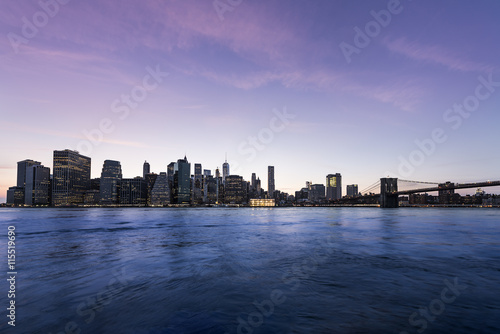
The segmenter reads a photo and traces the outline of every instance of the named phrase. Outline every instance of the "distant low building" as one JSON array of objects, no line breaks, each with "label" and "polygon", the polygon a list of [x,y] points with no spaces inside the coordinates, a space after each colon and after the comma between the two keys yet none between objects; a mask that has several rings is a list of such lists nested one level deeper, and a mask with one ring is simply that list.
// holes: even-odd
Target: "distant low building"
[{"label": "distant low building", "polygon": [[275,199],[250,199],[250,206],[253,207],[272,207],[276,206],[275,201]]},{"label": "distant low building", "polygon": [[348,198],[349,197],[354,197],[358,196],[359,192],[358,191],[358,185],[356,184],[352,184],[354,185],[347,185],[346,190]]},{"label": "distant low building", "polygon": [[309,202],[310,201],[315,203],[324,201],[326,197],[325,196],[325,186],[321,184],[311,184],[310,187],[308,195]]},{"label": "distant low building", "polygon": [[14,186],[15,187],[10,187],[7,192],[7,202],[5,202],[9,205],[23,205],[24,203],[25,196],[24,191],[24,187],[20,187]]}]

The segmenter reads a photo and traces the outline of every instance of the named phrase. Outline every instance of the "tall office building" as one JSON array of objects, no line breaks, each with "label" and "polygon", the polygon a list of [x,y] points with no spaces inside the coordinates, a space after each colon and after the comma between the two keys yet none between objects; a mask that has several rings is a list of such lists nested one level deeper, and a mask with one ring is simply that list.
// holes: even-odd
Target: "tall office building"
[{"label": "tall office building", "polygon": [[122,171],[120,162],[111,160],[105,160],[103,166],[101,174],[100,183],[100,203],[103,205],[115,205],[119,203],[119,196],[120,188],[122,177]]},{"label": "tall office building", "polygon": [[167,167],[167,177],[170,193],[170,197],[171,201],[173,201],[173,197],[174,181],[174,174],[176,167],[177,163],[175,162],[171,162]]},{"label": "tall office building", "polygon": [[76,151],[66,149],[61,151],[54,150],[53,163],[52,201],[52,206],[61,206],[78,205],[84,203],[84,194],[90,187],[91,158],[81,155]]},{"label": "tall office building", "polygon": [[208,203],[208,182],[209,178],[213,178],[211,174],[211,170],[207,169],[204,169],[203,172],[202,192],[203,194],[203,203]]},{"label": "tall office building", "polygon": [[191,200],[191,183],[190,164],[185,156],[184,159],[179,159],[175,166],[174,175],[173,204],[189,204]]},{"label": "tall office building", "polygon": [[255,192],[256,188],[256,173],[252,173],[251,180],[251,186],[252,190],[254,190]]},{"label": "tall office building", "polygon": [[26,168],[25,179],[26,180],[25,187],[25,198],[24,203],[31,206],[34,205],[49,205],[50,203],[49,199],[50,191],[50,168],[46,167],[42,165],[32,165]]},{"label": "tall office building", "polygon": [[169,204],[170,200],[170,191],[169,189],[167,173],[162,172],[157,177],[151,192],[151,201],[150,205],[157,206],[163,206]]},{"label": "tall office building", "polygon": [[224,185],[225,183],[226,177],[230,175],[229,164],[227,161],[227,157],[226,159],[222,166],[222,171],[223,173],[222,178]]},{"label": "tall office building", "polygon": [[268,197],[270,198],[274,198],[275,185],[274,172],[274,166],[268,166]]},{"label": "tall office building", "polygon": [[[153,204],[151,203],[152,197],[152,191],[158,177],[158,175],[154,173],[149,173],[145,175],[145,179],[147,188],[147,206],[151,206]],[[167,181],[166,181],[168,185],[168,180],[169,179],[166,179]],[[166,177],[166,172],[165,174],[165,179]]]},{"label": "tall office building", "polygon": [[353,197],[358,196],[358,185],[356,184],[352,184],[354,185],[347,185],[346,189],[348,198],[349,197]]},{"label": "tall office building", "polygon": [[326,180],[326,199],[329,200],[336,200],[341,199],[342,195],[342,189],[341,176],[340,172],[335,174],[331,174],[327,175]]},{"label": "tall office building", "polygon": [[194,166],[194,174],[197,175],[202,175],[202,165],[199,163],[195,163]]},{"label": "tall office building", "polygon": [[209,204],[213,204],[217,203],[218,197],[217,199],[218,193],[218,180],[211,175],[207,175],[205,179],[205,189],[204,187],[205,202]]},{"label": "tall office building", "polygon": [[143,165],[143,178],[145,179],[147,174],[151,173],[150,172],[150,165],[146,160]]},{"label": "tall office building", "polygon": [[234,175],[230,175],[226,177],[225,190],[225,203],[232,204],[239,204],[243,203],[244,199],[243,178],[240,176]]},{"label": "tall office building", "polygon": [[140,176],[130,179],[122,179],[121,183],[120,190],[119,200],[121,205],[145,206],[147,198],[147,186],[146,181],[141,177]]},{"label": "tall office building", "polygon": [[199,204],[203,203],[203,180],[202,169],[202,165],[196,162],[195,167],[195,172],[193,180],[193,199],[194,203]]},{"label": "tall office building", "polygon": [[41,165],[41,163],[33,160],[27,159],[17,163],[18,167],[17,172],[17,187],[21,187],[23,188],[25,187],[26,179],[26,171],[28,167],[35,165]]}]

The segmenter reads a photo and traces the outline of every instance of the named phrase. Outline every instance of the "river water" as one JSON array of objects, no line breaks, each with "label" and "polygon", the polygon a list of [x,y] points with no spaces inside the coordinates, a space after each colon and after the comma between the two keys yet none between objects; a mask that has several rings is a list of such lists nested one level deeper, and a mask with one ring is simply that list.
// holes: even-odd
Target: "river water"
[{"label": "river water", "polygon": [[7,324],[8,269],[5,255],[1,265],[0,299],[2,312],[0,332],[11,333],[278,333],[500,333],[500,211],[495,209],[419,208],[382,209],[376,208],[221,208],[157,209],[136,208],[110,209],[16,209],[4,208],[0,210],[1,246],[6,255],[8,227],[15,226],[16,240],[15,328]]}]

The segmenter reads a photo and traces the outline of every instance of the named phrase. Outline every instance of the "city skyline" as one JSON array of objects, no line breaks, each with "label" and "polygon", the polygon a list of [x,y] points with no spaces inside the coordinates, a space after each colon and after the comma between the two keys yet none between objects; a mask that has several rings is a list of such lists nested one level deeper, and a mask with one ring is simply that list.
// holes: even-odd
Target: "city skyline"
[{"label": "city skyline", "polygon": [[[51,150],[70,148],[91,156],[97,166],[109,159],[121,161],[124,178],[142,175],[143,161],[147,160],[155,172],[165,171],[169,163],[186,154],[214,170],[218,167],[222,174],[225,152],[233,173],[249,179],[253,171],[266,183],[267,165],[276,167],[276,188],[289,193],[301,188],[305,181],[323,183],[326,174],[341,172],[343,184],[358,184],[361,191],[381,177],[387,176],[418,180],[463,182],[497,179],[500,162],[494,144],[498,138],[500,94],[500,43],[497,35],[500,25],[494,14],[500,11],[499,2],[468,3],[419,1],[320,2],[315,3],[280,1],[235,2],[225,10],[215,7],[212,1],[87,2],[43,0],[39,2],[3,2],[0,11],[1,122],[0,126],[5,142],[0,149],[0,202],[5,202],[6,189],[15,184],[17,162],[26,159],[41,161],[52,170]],[[302,165],[313,160],[315,167],[305,176]],[[99,168],[93,167],[91,177],[99,177]]]},{"label": "city skyline", "polygon": [[[143,175],[129,178],[123,177],[121,161],[105,160],[99,177],[95,178],[91,176],[92,158],[81,154],[77,151],[66,149],[53,151],[53,172],[40,162],[29,159],[17,162],[17,185],[8,188],[6,205],[23,205],[34,206],[43,205],[56,206],[87,205],[91,206],[100,205],[108,206],[123,205],[155,206],[176,205],[248,204],[252,201],[271,206],[266,200],[279,201],[279,205],[304,204],[304,200],[313,204],[342,204],[344,200],[354,199],[363,194],[362,204],[375,204],[372,199],[380,195],[379,202],[381,207],[397,207],[398,202],[414,204],[435,204],[435,200],[442,204],[466,204],[461,197],[460,189],[475,189],[476,200],[465,199],[468,204],[477,204],[476,199],[486,196],[491,199],[494,192],[486,193],[481,187],[500,188],[500,181],[485,181],[468,183],[413,181],[395,178],[383,178],[360,192],[357,184],[346,185],[346,196],[342,196],[342,173],[327,174],[325,184],[315,184],[310,181],[305,181],[306,186],[290,193],[276,189],[274,166],[268,166],[268,186],[267,191],[261,187],[260,180],[254,172],[249,179],[231,172],[227,157],[223,165],[223,174],[216,168],[213,175],[211,169],[203,169],[202,163],[194,163],[193,170],[186,156],[168,164],[166,171],[154,172],[146,160],[143,164]],[[399,181],[403,189],[398,190]],[[438,192],[438,196],[428,195]],[[410,195],[405,200],[404,195]],[[412,184],[410,189],[407,184]]]}]

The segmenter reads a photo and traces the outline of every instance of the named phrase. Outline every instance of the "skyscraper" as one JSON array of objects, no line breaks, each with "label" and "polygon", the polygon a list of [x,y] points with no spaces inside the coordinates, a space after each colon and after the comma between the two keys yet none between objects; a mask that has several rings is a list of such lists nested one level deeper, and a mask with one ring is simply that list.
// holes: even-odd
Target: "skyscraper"
[{"label": "skyscraper", "polygon": [[25,177],[26,181],[25,186],[25,199],[24,203],[27,205],[49,205],[50,183],[50,168],[46,167],[42,165],[32,165],[26,168],[26,173]]},{"label": "skyscraper", "polygon": [[226,177],[225,192],[225,203],[238,204],[242,204],[244,200],[243,177],[235,175],[231,175]]},{"label": "skyscraper", "polygon": [[274,198],[275,185],[274,174],[274,166],[268,166],[268,197],[270,198]]},{"label": "skyscraper", "polygon": [[174,180],[174,174],[176,169],[177,163],[175,162],[171,162],[167,167],[167,177],[170,194],[170,200],[173,201]]},{"label": "skyscraper", "polygon": [[358,196],[358,185],[356,184],[352,184],[354,185],[347,185],[346,189],[347,193],[347,196],[352,197]]},{"label": "skyscraper", "polygon": [[28,167],[35,165],[41,165],[41,163],[33,160],[27,159],[17,163],[18,167],[17,176],[17,187],[21,187],[23,188],[25,187],[26,179],[26,171]]},{"label": "skyscraper", "polygon": [[[152,197],[152,191],[158,177],[158,175],[154,173],[149,173],[145,175],[145,179],[147,188],[147,202],[146,200],[147,206],[151,206],[153,204],[151,203]],[[166,178],[167,181],[166,181],[168,185],[168,181]],[[165,179],[166,177],[166,172],[165,174]]]},{"label": "skyscraper", "polygon": [[199,204],[203,203],[203,180],[202,169],[202,165],[196,162],[195,167],[195,172],[193,182],[193,199],[194,203]]},{"label": "skyscraper", "polygon": [[164,206],[170,202],[170,192],[168,184],[168,180],[167,173],[161,172],[159,176],[157,177],[151,192],[151,205],[156,206]]},{"label": "skyscraper", "polygon": [[227,161],[227,156],[226,159],[222,166],[223,172],[222,178],[224,185],[225,183],[226,177],[230,175],[229,165]]},{"label": "skyscraper", "polygon": [[61,151],[54,150],[53,163],[52,201],[52,206],[66,206],[83,204],[85,191],[89,189],[90,185],[91,158],[81,155],[76,151],[66,149]]},{"label": "skyscraper", "polygon": [[340,172],[335,174],[331,174],[327,175],[326,180],[326,199],[329,200],[336,200],[341,199],[342,195],[342,189],[341,176]]},{"label": "skyscraper", "polygon": [[146,160],[143,165],[143,178],[145,179],[147,174],[151,173],[150,172],[150,165]]},{"label": "skyscraper", "polygon": [[119,198],[120,186],[122,178],[122,174],[121,165],[119,161],[105,160],[103,166],[101,174],[100,183],[100,203],[103,205],[115,205],[119,203]]},{"label": "skyscraper", "polygon": [[173,199],[173,203],[178,204],[189,204],[191,200],[191,183],[190,164],[185,156],[184,159],[179,159],[176,164],[174,172],[174,180]]},{"label": "skyscraper", "polygon": [[254,190],[255,192],[256,188],[256,173],[252,173],[251,180],[251,186],[252,190]]}]

